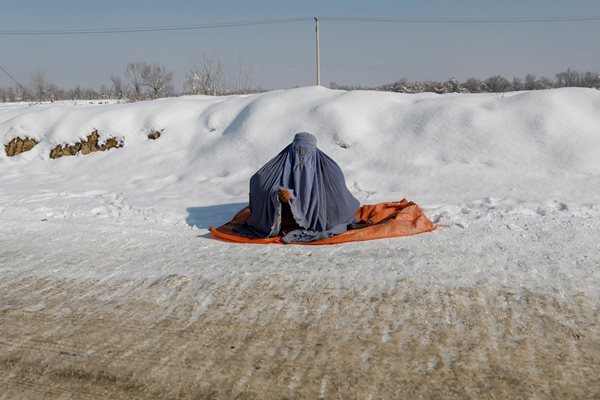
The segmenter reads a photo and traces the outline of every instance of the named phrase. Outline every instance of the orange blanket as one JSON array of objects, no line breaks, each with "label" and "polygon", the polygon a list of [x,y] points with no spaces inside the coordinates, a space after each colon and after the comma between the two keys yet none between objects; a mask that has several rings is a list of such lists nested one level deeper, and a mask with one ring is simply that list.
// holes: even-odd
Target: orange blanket
[{"label": "orange blanket", "polygon": [[[326,239],[310,242],[295,243],[295,244],[312,245],[332,244],[413,235],[434,230],[436,226],[425,215],[420,207],[414,203],[404,199],[398,202],[386,202],[373,205],[363,205],[355,213],[356,219],[361,222],[367,223],[367,227],[348,231],[344,233]],[[230,222],[218,228],[210,227],[210,232],[217,238],[230,242],[263,244],[274,243],[282,244],[281,237],[261,238],[251,238],[239,235],[233,229],[237,226],[243,225],[250,216],[250,207],[245,207],[237,213]]]}]

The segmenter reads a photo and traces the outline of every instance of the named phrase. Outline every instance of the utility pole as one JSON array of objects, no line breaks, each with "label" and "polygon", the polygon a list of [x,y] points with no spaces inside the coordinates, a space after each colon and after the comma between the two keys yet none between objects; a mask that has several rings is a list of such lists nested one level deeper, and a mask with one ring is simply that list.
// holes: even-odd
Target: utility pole
[{"label": "utility pole", "polygon": [[315,21],[316,43],[316,85],[320,87],[320,54],[319,33],[319,21],[317,17],[313,17]]}]

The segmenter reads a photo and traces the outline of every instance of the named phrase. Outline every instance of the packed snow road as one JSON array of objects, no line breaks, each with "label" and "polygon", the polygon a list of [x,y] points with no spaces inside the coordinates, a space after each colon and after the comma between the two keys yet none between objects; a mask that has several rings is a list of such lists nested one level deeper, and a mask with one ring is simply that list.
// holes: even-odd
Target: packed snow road
[{"label": "packed snow road", "polygon": [[0,239],[0,361],[1,399],[53,398],[387,398],[593,398],[600,393],[600,365],[598,317],[598,292],[600,253],[594,236],[600,229],[598,218],[561,211],[559,207],[546,213],[488,213],[478,218],[457,208],[455,215],[449,209],[425,210],[451,224],[433,233],[406,238],[321,247],[234,245],[208,238],[205,229],[158,225],[138,219],[119,223],[119,219],[55,218],[5,208]]}]

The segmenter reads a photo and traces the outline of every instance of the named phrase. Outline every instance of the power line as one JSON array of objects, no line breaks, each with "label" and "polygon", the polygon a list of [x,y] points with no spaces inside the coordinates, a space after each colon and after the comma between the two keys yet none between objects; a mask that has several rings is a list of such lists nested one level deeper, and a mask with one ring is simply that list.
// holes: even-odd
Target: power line
[{"label": "power line", "polygon": [[275,19],[261,20],[254,20],[216,23],[189,25],[161,26],[147,27],[113,28],[104,28],[72,30],[39,30],[17,31],[0,31],[0,35],[74,35],[97,34],[131,33],[140,32],[173,31],[207,29],[235,27],[263,25],[288,23],[312,20],[312,17],[302,17],[298,18]]},{"label": "power line", "polygon": [[400,18],[358,17],[319,17],[320,20],[339,22],[372,22],[395,23],[531,23],[554,22],[568,22],[591,21],[600,21],[600,16],[573,16],[569,17],[543,17],[521,18],[510,17],[502,18]]},{"label": "power line", "polygon": [[[43,30],[12,30],[0,31],[0,35],[75,35],[104,34],[147,32],[192,30],[225,28],[289,23],[311,21],[314,17],[300,17],[296,18],[267,19],[200,24],[186,25],[107,28],[81,29]],[[374,17],[326,17],[318,17],[318,20],[338,22],[396,23],[471,23],[485,24],[490,23],[540,23],[567,22],[600,21],[600,16],[541,17],[521,18],[512,17],[500,18],[400,18]]]},{"label": "power line", "polygon": [[15,82],[16,85],[20,88],[26,93],[30,96],[32,97],[29,91],[14,78],[7,70],[0,65],[0,70],[2,70],[11,80]]}]

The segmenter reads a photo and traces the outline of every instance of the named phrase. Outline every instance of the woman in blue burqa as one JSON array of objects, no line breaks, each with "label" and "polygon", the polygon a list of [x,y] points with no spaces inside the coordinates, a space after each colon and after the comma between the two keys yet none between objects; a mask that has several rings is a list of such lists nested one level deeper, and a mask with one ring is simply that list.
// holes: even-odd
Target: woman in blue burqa
[{"label": "woman in blue burqa", "polygon": [[296,133],[293,142],[256,172],[250,180],[250,196],[249,203],[251,214],[245,225],[235,229],[243,235],[263,238],[282,235],[282,242],[307,242],[327,238],[345,232],[349,223],[355,222],[354,215],[359,206],[359,202],[350,192],[346,186],[343,173],[336,162],[316,147],[316,137],[306,132]]}]

